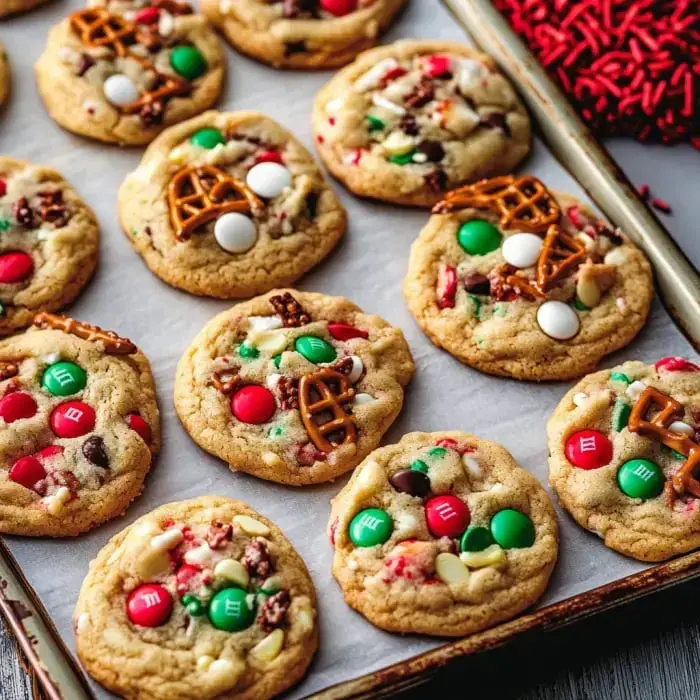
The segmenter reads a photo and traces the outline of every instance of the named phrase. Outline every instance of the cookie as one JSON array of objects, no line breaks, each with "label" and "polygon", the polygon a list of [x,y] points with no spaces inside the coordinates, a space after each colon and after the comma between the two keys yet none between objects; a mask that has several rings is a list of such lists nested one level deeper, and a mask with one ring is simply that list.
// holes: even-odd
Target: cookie
[{"label": "cookie", "polygon": [[680,357],[666,357],[651,365],[636,361],[586,376],[562,399],[548,423],[550,482],[562,505],[581,526],[601,537],[607,546],[624,554],[645,561],[660,561],[700,547],[700,483],[696,478],[700,462],[700,366]]},{"label": "cookie", "polygon": [[121,514],[140,492],[160,442],[159,416],[153,379],[148,361],[133,343],[111,332],[64,317],[41,312],[34,319],[35,328],[0,342],[0,532],[32,536],[74,536]]},{"label": "cookie", "polygon": [[615,229],[570,195],[550,192],[542,182],[528,175],[492,178],[447,194],[413,244],[403,289],[409,308],[428,337],[463,362],[487,373],[529,380],[559,380],[578,377],[592,370],[604,356],[627,345],[645,323],[654,291],[650,265],[638,248],[619,229]]},{"label": "cookie", "polygon": [[0,0],[0,17],[2,17],[13,14],[27,11],[44,3],[47,0]]},{"label": "cookie", "polygon": [[221,30],[234,48],[256,59],[277,67],[318,69],[342,66],[350,61],[360,52],[374,45],[378,37],[390,24],[407,0],[203,0],[200,4],[202,11],[217,28]]},{"label": "cookie", "polygon": [[9,59],[4,46],[0,41],[0,108],[5,103],[9,94],[11,81],[11,76],[9,64]]},{"label": "cookie", "polygon": [[347,299],[315,293],[281,289],[239,304],[213,318],[196,337],[179,362],[175,385],[175,408],[188,434],[204,449],[229,463],[233,471],[245,471],[263,479],[298,486],[328,481],[352,469],[374,449],[402,408],[404,389],[413,375],[414,364],[403,334],[379,317],[367,314]]},{"label": "cookie", "polygon": [[253,112],[222,113],[211,111],[166,131],[148,148],[139,167],[126,178],[119,192],[119,215],[124,232],[150,269],[165,282],[191,293],[222,298],[240,298],[260,294],[281,285],[291,284],[323,259],[334,248],[346,230],[346,214],[311,155],[290,133],[266,116]]},{"label": "cookie", "polygon": [[409,433],[399,443],[378,449],[366,458],[332,503],[329,533],[334,548],[333,572],[347,603],[378,627],[394,632],[450,636],[473,634],[512,617],[529,607],[544,593],[558,555],[558,530],[554,509],[544,489],[501,445],[461,432]]},{"label": "cookie", "polygon": [[489,57],[461,44],[438,41],[404,40],[363,53],[352,64],[335,75],[316,97],[313,112],[313,125],[318,150],[328,169],[355,194],[401,204],[428,207],[439,201],[447,189],[491,175],[509,172],[529,153],[531,137],[529,117],[514,91]]},{"label": "cookie", "polygon": [[112,538],[92,563],[79,595],[74,621],[78,653],[89,673],[105,687],[131,700],[174,700],[199,699],[264,700],[280,693],[301,679],[318,645],[314,585],[302,560],[278,527],[241,502],[219,497],[203,497],[160,506]]},{"label": "cookie", "polygon": [[140,145],[148,143],[165,128],[189,118],[212,106],[221,92],[225,64],[219,40],[205,18],[195,14],[190,6],[175,0],[154,0],[147,4],[138,0],[98,0],[85,9],[73,13],[50,31],[46,47],[35,68],[39,91],[52,118],[65,129],[100,141],[125,145]]},{"label": "cookie", "polygon": [[96,269],[99,245],[99,228],[94,214],[58,172],[50,168],[0,156],[0,335],[8,335],[28,326],[37,312],[57,310],[74,300],[85,286]]}]

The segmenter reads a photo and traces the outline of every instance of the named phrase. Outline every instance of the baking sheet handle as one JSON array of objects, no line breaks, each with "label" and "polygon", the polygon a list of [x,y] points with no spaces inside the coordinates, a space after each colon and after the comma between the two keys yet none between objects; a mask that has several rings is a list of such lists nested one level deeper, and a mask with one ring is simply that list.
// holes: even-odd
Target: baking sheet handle
[{"label": "baking sheet handle", "polygon": [[612,158],[587,128],[556,84],[552,81],[536,59],[489,0],[443,0],[478,45],[495,59],[502,69],[517,86],[521,96],[533,114],[548,145],[561,163],[581,185],[610,220],[623,229],[644,251],[652,263],[662,300],[676,323],[695,348],[700,353],[700,276],[657,218],[638,196],[634,188]]}]

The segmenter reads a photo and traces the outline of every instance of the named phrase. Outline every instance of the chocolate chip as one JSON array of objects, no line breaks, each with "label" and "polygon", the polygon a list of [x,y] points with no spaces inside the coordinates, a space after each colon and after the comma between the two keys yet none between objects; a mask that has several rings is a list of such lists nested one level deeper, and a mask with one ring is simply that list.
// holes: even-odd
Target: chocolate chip
[{"label": "chocolate chip", "polygon": [[438,169],[429,173],[424,176],[424,179],[432,191],[437,192],[442,192],[446,188],[448,179],[446,173],[442,170]]},{"label": "chocolate chip", "polygon": [[82,452],[88,461],[97,466],[104,468],[109,468],[109,460],[104,442],[102,438],[98,436],[91,436],[82,444]]},{"label": "chocolate chip", "polygon": [[485,275],[478,273],[473,273],[466,276],[464,280],[464,285],[467,291],[474,294],[488,295],[490,292],[490,281]]},{"label": "chocolate chip", "polygon": [[502,130],[506,136],[511,137],[511,132],[503,113],[498,113],[494,112],[483,116],[480,119],[480,125],[486,128],[496,128]]},{"label": "chocolate chip", "polygon": [[298,41],[290,42],[285,43],[285,55],[288,56],[299,53],[305,53],[307,50],[306,42],[302,40]]},{"label": "chocolate chip", "polygon": [[319,197],[319,194],[315,192],[310,192],[306,199],[306,207],[308,215],[311,220],[315,219],[317,213]]},{"label": "chocolate chip", "polygon": [[445,152],[443,147],[440,142],[432,140],[424,140],[417,147],[417,151],[425,155],[430,162],[439,162],[445,157]]},{"label": "chocolate chip", "polygon": [[618,234],[604,225],[600,224],[597,228],[597,233],[602,236],[609,239],[614,245],[621,245],[624,243],[624,239]]},{"label": "chocolate chip", "polygon": [[76,74],[80,77],[84,76],[87,71],[95,64],[95,60],[90,55],[86,53],[82,53],[79,58],[79,59],[75,68]]},{"label": "chocolate chip", "polygon": [[408,107],[413,108],[419,108],[424,106],[434,99],[435,93],[433,88],[428,79],[423,78],[416,86],[410,94],[406,97],[405,102]]},{"label": "chocolate chip", "polygon": [[13,213],[17,222],[21,225],[31,228],[34,222],[34,214],[30,206],[26,197],[21,197],[12,205]]},{"label": "chocolate chip", "polygon": [[431,486],[429,477],[425,473],[415,470],[411,470],[407,469],[396,472],[390,478],[391,485],[398,491],[422,498],[428,494]]},{"label": "chocolate chip", "polygon": [[414,115],[406,114],[402,116],[400,121],[399,126],[404,133],[414,136],[419,134],[420,128],[418,123]]},{"label": "chocolate chip", "polygon": [[288,18],[293,18],[295,19],[304,17],[309,18],[313,18],[318,16],[318,0],[283,0],[283,15]]},{"label": "chocolate chip", "polygon": [[163,120],[164,112],[164,105],[162,101],[157,100],[155,101],[146,103],[141,108],[139,112],[139,116],[143,124],[148,127],[161,124]]}]

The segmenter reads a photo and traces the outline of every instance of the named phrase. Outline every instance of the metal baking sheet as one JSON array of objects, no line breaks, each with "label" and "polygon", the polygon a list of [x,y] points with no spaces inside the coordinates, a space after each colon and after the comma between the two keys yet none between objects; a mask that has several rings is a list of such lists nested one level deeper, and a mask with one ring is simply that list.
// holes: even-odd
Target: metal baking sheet
[{"label": "metal baking sheet", "polygon": [[[88,563],[111,536],[140,516],[163,503],[212,493],[244,500],[278,523],[307,562],[320,596],[321,647],[306,679],[289,697],[302,697],[438,648],[444,642],[427,638],[391,635],[375,628],[346,606],[330,572],[331,548],[325,535],[330,499],[346,481],[300,490],[260,481],[244,474],[231,474],[225,464],[199,450],[180,426],[171,404],[175,364],[195,333],[228,303],[196,298],[170,288],[153,276],[130,248],[116,221],[116,192],[123,178],[139,162],[141,151],[102,146],[65,133],[49,119],[36,92],[32,67],[42,50],[48,28],[81,5],[80,0],[66,0],[0,23],[0,37],[9,52],[14,81],[10,103],[0,117],[0,152],[54,166],[68,178],[97,213],[102,227],[101,261],[96,278],[70,312],[74,317],[115,330],[137,342],[152,361],[163,419],[163,450],[140,498],[121,517],[80,538],[69,540],[32,540],[8,537],[7,542],[70,649],[74,649],[71,615]],[[377,313],[404,330],[417,364],[416,377],[408,389],[404,411],[385,438],[388,443],[413,430],[462,429],[503,443],[522,465],[547,484],[545,422],[569,384],[538,385],[488,377],[466,367],[433,346],[418,329],[404,303],[400,290],[411,243],[427,219],[427,213],[358,200],[335,186],[351,216],[348,237],[330,257],[303,280],[299,287],[350,297],[367,311]],[[228,79],[221,109],[258,109],[277,119],[312,148],[310,113],[313,96],[331,73],[277,72],[228,50]],[[700,265],[700,242],[692,237],[700,214],[700,201],[690,195],[700,179],[700,160],[690,147],[667,148],[625,143],[614,144],[611,150],[633,181],[648,183],[677,208],[668,227],[694,263]],[[647,566],[615,554],[559,511],[562,539],[560,561],[540,608],[644,570]],[[667,354],[696,355],[657,300],[648,325],[630,346],[605,361],[607,367],[631,358],[652,361]],[[412,36],[466,41],[464,34],[438,0],[413,0],[385,41]],[[525,168],[553,186],[584,197],[582,190],[538,141]],[[108,698],[110,694],[95,686],[97,697]]]}]

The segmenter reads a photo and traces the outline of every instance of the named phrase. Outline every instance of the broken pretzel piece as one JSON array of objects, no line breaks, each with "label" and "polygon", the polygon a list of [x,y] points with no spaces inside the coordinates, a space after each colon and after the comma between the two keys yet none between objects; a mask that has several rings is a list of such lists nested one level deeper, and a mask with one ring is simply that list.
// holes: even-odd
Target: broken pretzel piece
[{"label": "broken pretzel piece", "polygon": [[307,313],[299,302],[288,291],[283,294],[271,297],[269,300],[275,311],[282,319],[285,328],[300,327],[311,323],[311,316]]},{"label": "broken pretzel piece", "polygon": [[106,331],[97,326],[79,322],[68,317],[43,312],[34,316],[33,323],[36,327],[56,329],[88,341],[103,343],[106,354],[131,354],[136,353],[138,349],[135,344],[111,331]]}]

